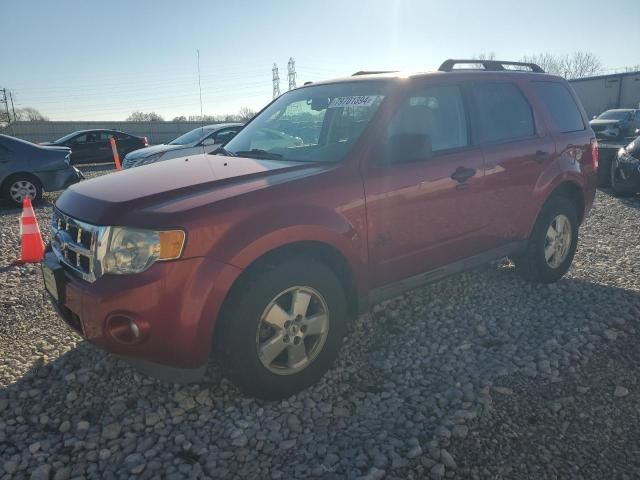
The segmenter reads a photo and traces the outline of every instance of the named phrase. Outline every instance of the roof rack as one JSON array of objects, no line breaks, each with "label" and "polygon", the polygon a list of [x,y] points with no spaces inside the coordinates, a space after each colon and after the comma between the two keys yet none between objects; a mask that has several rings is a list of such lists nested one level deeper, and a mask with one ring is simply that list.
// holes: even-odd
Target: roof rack
[{"label": "roof rack", "polygon": [[541,67],[534,63],[508,61],[492,60],[470,59],[448,59],[441,64],[439,71],[449,72],[454,70],[454,66],[458,64],[469,64],[482,65],[486,71],[502,71],[506,70],[513,71],[518,71],[515,69],[508,69],[504,66],[516,66],[529,68],[532,72],[541,73],[545,73]]},{"label": "roof rack", "polygon": [[351,75],[353,76],[357,76],[375,74],[395,73],[398,71],[359,71]]}]

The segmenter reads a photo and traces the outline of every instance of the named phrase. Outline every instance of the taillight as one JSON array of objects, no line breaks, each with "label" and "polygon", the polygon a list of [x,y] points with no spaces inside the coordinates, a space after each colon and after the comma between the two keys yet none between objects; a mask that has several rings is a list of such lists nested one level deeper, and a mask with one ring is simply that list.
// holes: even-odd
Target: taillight
[{"label": "taillight", "polygon": [[145,137],[143,137],[144,145],[146,148],[148,145],[148,139],[145,135]]},{"label": "taillight", "polygon": [[599,152],[597,139],[593,138],[591,141],[592,153],[592,166],[594,171],[597,171],[599,163]]}]

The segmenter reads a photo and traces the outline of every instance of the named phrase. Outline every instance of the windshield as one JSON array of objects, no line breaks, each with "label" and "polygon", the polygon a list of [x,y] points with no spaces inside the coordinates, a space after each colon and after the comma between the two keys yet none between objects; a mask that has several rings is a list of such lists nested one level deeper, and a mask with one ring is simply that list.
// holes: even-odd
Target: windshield
[{"label": "windshield", "polygon": [[184,134],[169,142],[170,145],[185,145],[194,144],[201,140],[203,136],[204,136],[212,131],[201,127],[190,131]]},{"label": "windshield", "polygon": [[367,126],[382,102],[389,83],[387,82],[352,82],[306,87],[288,92],[277,99],[225,145],[225,150],[231,154],[260,158],[276,158],[284,160],[311,162],[337,162],[346,156]]},{"label": "windshield", "polygon": [[58,144],[64,143],[72,138],[78,134],[78,132],[73,132],[71,133],[66,135],[54,141],[53,143]]},{"label": "windshield", "polygon": [[621,120],[628,118],[630,114],[630,112],[626,111],[618,111],[612,110],[614,111],[607,111],[601,114],[598,118],[598,119],[602,119]]}]

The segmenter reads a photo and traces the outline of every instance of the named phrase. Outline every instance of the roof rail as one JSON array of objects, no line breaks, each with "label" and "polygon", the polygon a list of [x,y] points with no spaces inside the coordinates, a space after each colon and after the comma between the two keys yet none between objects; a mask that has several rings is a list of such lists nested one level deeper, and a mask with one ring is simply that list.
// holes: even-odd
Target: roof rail
[{"label": "roof rail", "polygon": [[353,76],[357,76],[373,74],[380,74],[391,73],[395,73],[398,71],[359,71],[351,75]]},{"label": "roof rail", "polygon": [[505,66],[517,66],[529,68],[532,72],[541,73],[545,73],[541,67],[534,63],[507,61],[494,60],[472,59],[448,59],[442,63],[438,70],[440,71],[449,72],[454,70],[454,66],[458,64],[469,64],[482,65],[486,71],[505,71],[503,70],[518,71],[515,69],[506,69]]}]

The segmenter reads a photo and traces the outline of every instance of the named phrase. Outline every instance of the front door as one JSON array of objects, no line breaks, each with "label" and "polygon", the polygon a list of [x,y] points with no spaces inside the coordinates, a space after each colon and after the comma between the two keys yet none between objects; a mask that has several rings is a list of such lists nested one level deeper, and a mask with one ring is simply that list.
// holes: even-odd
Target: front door
[{"label": "front door", "polygon": [[416,86],[402,102],[382,136],[381,143],[370,159],[364,175],[368,224],[368,238],[374,276],[373,283],[377,287],[389,284],[477,254],[488,247],[485,230],[483,158],[481,150],[471,145],[464,89],[457,85],[438,85],[434,86]]}]

